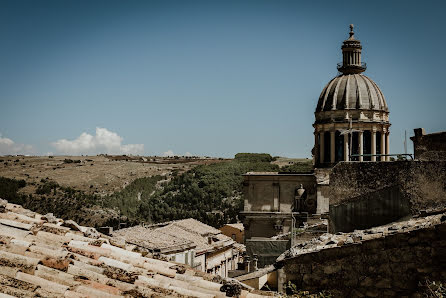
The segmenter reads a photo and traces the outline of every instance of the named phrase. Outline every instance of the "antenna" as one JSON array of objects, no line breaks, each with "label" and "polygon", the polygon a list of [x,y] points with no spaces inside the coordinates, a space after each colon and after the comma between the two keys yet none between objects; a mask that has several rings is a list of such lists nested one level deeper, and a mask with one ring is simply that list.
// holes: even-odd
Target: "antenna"
[{"label": "antenna", "polygon": [[404,153],[407,154],[407,130],[405,130],[404,146]]}]

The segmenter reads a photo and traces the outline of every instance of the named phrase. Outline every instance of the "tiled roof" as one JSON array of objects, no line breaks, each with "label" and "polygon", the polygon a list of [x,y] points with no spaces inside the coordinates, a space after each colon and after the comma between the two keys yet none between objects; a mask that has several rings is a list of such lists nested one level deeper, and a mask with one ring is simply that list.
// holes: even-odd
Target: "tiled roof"
[{"label": "tiled roof", "polygon": [[[220,291],[222,285],[216,277],[196,271],[186,266],[144,256],[137,252],[131,251],[132,246],[121,240],[103,235],[91,228],[79,226],[75,222],[46,217],[0,199],[0,297],[129,297],[224,297],[226,293]],[[242,289],[242,296],[253,297],[259,296]]]},{"label": "tiled roof", "polygon": [[[221,231],[191,218],[188,219],[173,221],[167,223],[150,226],[137,226],[115,231],[113,234],[114,237],[122,237],[128,242],[141,246],[148,249],[153,249],[157,248],[166,252],[170,249],[175,250],[180,246],[187,247],[185,246],[194,247],[197,253],[213,249],[222,245],[229,245],[235,243],[231,238],[221,234]],[[208,242],[208,235],[218,241],[210,244]],[[162,237],[153,237],[153,235],[162,235]]]}]

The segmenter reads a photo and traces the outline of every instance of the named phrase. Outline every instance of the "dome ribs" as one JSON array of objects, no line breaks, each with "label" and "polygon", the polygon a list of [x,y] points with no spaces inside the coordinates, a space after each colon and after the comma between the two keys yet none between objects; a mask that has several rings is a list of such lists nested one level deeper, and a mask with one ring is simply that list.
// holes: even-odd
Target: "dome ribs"
[{"label": "dome ribs", "polygon": [[375,82],[366,76],[361,74],[348,74],[338,76],[331,80],[325,87],[320,95],[316,112],[340,110],[349,110],[354,109],[363,110],[388,111],[385,99],[381,91]]},{"label": "dome ribs", "polygon": [[377,97],[380,104],[380,109],[386,111],[388,111],[388,108],[386,103],[385,98],[382,92],[375,82],[371,80],[370,80],[373,85],[375,86],[375,90],[377,90]]},{"label": "dome ribs", "polygon": [[368,102],[367,100],[367,105],[365,105],[366,101],[365,100],[362,106],[363,109],[373,109],[374,106],[373,101],[374,99],[371,93],[369,83],[366,77],[362,75],[359,76],[363,82],[365,86],[365,90],[367,94]]},{"label": "dome ribs", "polygon": [[332,105],[332,110],[336,110],[337,108],[338,97],[339,87],[342,81],[342,77],[339,79],[338,77],[334,91]]},{"label": "dome ribs", "polygon": [[330,95],[331,88],[333,84],[336,79],[335,77],[334,79],[332,79],[327,87],[323,102],[322,107],[321,111],[322,110],[327,110],[327,100],[329,93]]},{"label": "dome ribs", "polygon": [[345,104],[344,102],[345,109],[349,109],[349,99],[348,92],[350,85],[349,87],[350,75],[347,75],[346,81],[346,85],[344,90],[345,98]]}]

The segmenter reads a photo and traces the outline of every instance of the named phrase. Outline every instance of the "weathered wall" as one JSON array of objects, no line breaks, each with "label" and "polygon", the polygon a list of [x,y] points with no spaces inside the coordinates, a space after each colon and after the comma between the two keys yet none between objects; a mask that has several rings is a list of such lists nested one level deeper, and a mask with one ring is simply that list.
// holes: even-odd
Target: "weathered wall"
[{"label": "weathered wall", "polygon": [[265,211],[269,212],[273,211],[286,212],[291,212],[296,190],[302,184],[305,191],[305,195],[309,211],[313,214],[316,210],[316,177],[312,174],[263,174],[248,174],[244,176],[244,199],[245,197],[244,208],[244,212],[253,211]]},{"label": "weathered wall", "polygon": [[261,239],[250,239],[245,241],[247,255],[251,256],[251,260],[253,255],[258,255],[258,268],[262,268],[275,262],[278,256],[279,256],[288,249],[290,248],[290,240],[283,240]]},{"label": "weathered wall", "polygon": [[330,176],[330,187],[328,193],[330,200],[330,206],[342,204],[356,200],[360,196],[386,187],[399,185],[402,195],[408,198],[412,215],[416,214],[423,210],[442,208],[446,207],[446,161],[398,161],[396,162],[374,162],[352,163],[341,162],[334,167]]},{"label": "weathered wall", "polygon": [[329,233],[346,232],[350,232],[356,229],[365,229],[376,226],[395,221],[411,215],[409,201],[402,193],[399,186],[391,186],[369,193],[365,194],[349,202],[342,204],[330,206],[329,215]]},{"label": "weathered wall", "polygon": [[288,233],[290,231],[292,222],[291,219],[291,214],[278,213],[270,212],[264,212],[259,214],[251,213],[241,213],[240,216],[243,220],[244,225],[245,229],[245,240],[253,238],[268,238],[276,236],[280,234]]},{"label": "weathered wall", "polygon": [[[244,242],[244,230],[241,230],[235,227],[229,225],[225,225],[222,227],[218,229],[223,232],[221,233],[229,237],[230,237],[236,241],[237,242],[243,244]],[[234,234],[235,235],[235,239],[233,238]]]},{"label": "weathered wall", "polygon": [[329,198],[326,194],[327,190],[329,187],[329,185],[318,185],[317,188],[317,205],[316,214],[324,214],[329,212]]},{"label": "weathered wall", "polygon": [[[352,236],[355,240],[349,242],[355,244],[336,246],[300,255],[280,261],[276,266],[283,267],[286,277],[285,281],[294,283],[300,289],[316,292],[327,290],[335,297],[396,297],[410,295],[418,290],[417,286],[427,280],[434,281],[445,281],[446,275],[446,214],[437,218],[438,224],[423,228],[424,224],[420,225],[420,229],[401,233],[391,229],[385,232],[389,234],[385,238],[382,231],[373,239],[374,235],[364,235],[372,239],[363,242],[357,241],[353,232]],[[400,229],[404,231],[405,226],[401,224]]]},{"label": "weathered wall", "polygon": [[424,128],[414,129],[414,136],[410,138],[413,141],[415,158],[419,159],[423,159],[423,157],[429,159],[429,154],[425,153],[434,152],[446,152],[446,132],[441,132],[429,134],[426,134]]}]

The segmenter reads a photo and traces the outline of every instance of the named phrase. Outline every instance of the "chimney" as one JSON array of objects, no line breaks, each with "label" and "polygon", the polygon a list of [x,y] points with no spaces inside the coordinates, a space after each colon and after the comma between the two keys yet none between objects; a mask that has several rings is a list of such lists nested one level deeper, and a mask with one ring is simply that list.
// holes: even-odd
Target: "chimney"
[{"label": "chimney", "polygon": [[415,130],[414,128],[414,133],[416,138],[418,138],[426,134],[425,129],[423,128],[416,128]]},{"label": "chimney", "polygon": [[245,272],[248,273],[250,272],[250,257],[248,256],[246,256],[244,260],[245,268]]},{"label": "chimney", "polygon": [[252,271],[257,271],[258,269],[258,257],[255,253],[253,256],[252,267]]}]

